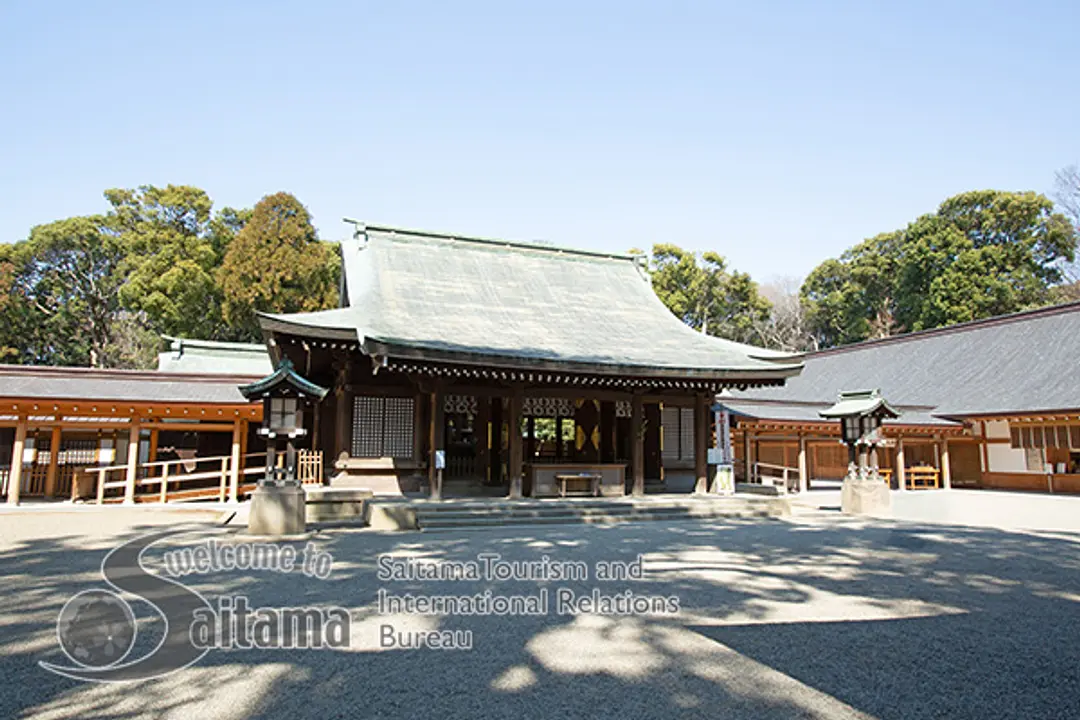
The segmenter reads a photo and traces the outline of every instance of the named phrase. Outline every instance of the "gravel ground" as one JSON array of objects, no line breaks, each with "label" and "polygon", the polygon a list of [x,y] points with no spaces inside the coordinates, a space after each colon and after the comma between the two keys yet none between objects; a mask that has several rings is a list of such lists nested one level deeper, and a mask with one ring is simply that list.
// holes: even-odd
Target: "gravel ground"
[{"label": "gravel ground", "polygon": [[[109,547],[181,520],[192,531],[152,547],[145,564],[160,569],[163,551],[194,545],[217,527],[217,513],[148,513],[143,509],[107,508],[95,511],[0,514],[0,678],[0,718],[407,718],[546,717],[961,718],[1063,718],[1080,716],[1080,536],[847,518],[835,514],[806,512],[788,520],[718,521],[596,526],[525,527],[435,533],[381,534],[344,527],[321,529],[311,540],[335,559],[327,580],[270,572],[217,572],[184,580],[209,598],[245,594],[253,606],[344,605],[353,613],[349,648],[317,651],[249,650],[213,651],[197,664],[162,678],[125,684],[87,684],[50,674],[36,665],[39,659],[69,665],[57,647],[54,623],[62,604],[77,591],[104,586],[98,568]],[[544,616],[474,617],[380,616],[375,603],[379,588],[400,594],[536,593],[541,588],[616,594],[624,591],[679,598],[680,612],[673,616],[559,615],[553,605]],[[479,553],[498,553],[505,559],[582,560],[592,575],[584,582],[378,581],[377,557],[386,552],[398,559],[474,561]],[[390,649],[379,647],[384,624],[397,632],[430,629],[472,631],[472,650]],[[631,561],[644,554],[644,580],[603,582],[593,576],[597,561]],[[153,647],[160,623],[146,604],[134,601],[140,624],[136,658]]]}]

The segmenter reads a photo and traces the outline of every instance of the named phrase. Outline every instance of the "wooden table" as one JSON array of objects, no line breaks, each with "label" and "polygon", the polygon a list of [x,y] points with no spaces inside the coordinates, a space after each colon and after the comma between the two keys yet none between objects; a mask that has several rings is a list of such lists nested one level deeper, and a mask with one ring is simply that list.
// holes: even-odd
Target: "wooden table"
[{"label": "wooden table", "polygon": [[928,466],[916,466],[907,469],[905,473],[908,484],[911,489],[932,488],[939,488],[939,481],[940,473],[938,469]]},{"label": "wooden table", "polygon": [[[594,473],[560,473],[555,475],[555,479],[559,486],[559,493],[560,497],[565,497],[569,494],[599,496],[602,475]],[[571,484],[578,485],[585,484],[588,489],[570,491],[568,488]]]},{"label": "wooden table", "polygon": [[[578,490],[581,495],[591,494],[606,497],[622,496],[625,492],[625,472],[626,468],[625,464],[581,463],[565,462],[563,463],[531,463],[525,466],[526,493],[533,497],[562,497],[568,491]],[[580,485],[585,481],[573,480],[582,476],[597,477],[597,481],[589,480],[583,487],[575,488],[575,484]],[[569,487],[556,476],[570,476]]]}]

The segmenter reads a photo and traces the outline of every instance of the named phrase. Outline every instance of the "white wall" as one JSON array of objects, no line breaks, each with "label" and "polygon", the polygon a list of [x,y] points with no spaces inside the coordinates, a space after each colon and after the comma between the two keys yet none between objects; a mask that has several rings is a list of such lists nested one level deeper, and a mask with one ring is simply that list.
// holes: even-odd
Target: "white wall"
[{"label": "white wall", "polygon": [[987,445],[989,464],[988,472],[1023,473],[1028,472],[1025,453],[1024,449],[1015,449],[1006,444],[995,443]]}]

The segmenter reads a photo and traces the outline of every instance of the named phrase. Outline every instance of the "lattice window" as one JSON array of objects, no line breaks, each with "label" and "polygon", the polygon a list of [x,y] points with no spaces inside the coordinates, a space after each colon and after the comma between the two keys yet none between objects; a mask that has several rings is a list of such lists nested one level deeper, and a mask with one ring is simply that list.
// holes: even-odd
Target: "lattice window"
[{"label": "lattice window", "polygon": [[692,462],[694,458],[694,408],[664,407],[661,419],[663,430],[663,450],[662,457],[666,464],[674,464],[684,462]]},{"label": "lattice window", "polygon": [[615,406],[615,416],[621,418],[628,418],[632,417],[632,405],[631,401],[616,401]]},{"label": "lattice window", "polygon": [[384,442],[383,449],[384,456],[398,458],[410,458],[413,454],[414,430],[414,398],[389,397],[385,402]]},{"label": "lattice window", "polygon": [[352,457],[383,457],[408,458],[413,456],[414,398],[358,396],[354,398],[351,451]]},{"label": "lattice window", "polygon": [[1020,426],[1012,425],[1010,429],[1010,446],[1015,449],[1033,449],[1052,448],[1080,450],[1080,425]]},{"label": "lattice window", "polygon": [[679,423],[680,417],[679,408],[664,406],[661,419],[663,431],[663,448],[662,457],[666,464],[677,462],[679,455]]},{"label": "lattice window", "polygon": [[555,397],[532,397],[524,398],[522,414],[527,417],[574,417],[576,408],[573,401],[567,398]]},{"label": "lattice window", "polygon": [[378,397],[356,396],[354,402],[351,456],[356,457],[382,457],[383,431],[384,398]]},{"label": "lattice window", "polygon": [[97,439],[91,438],[64,438],[62,443],[58,461],[62,465],[91,465],[98,462],[98,451],[99,447]]},{"label": "lattice window", "polygon": [[685,461],[694,461],[694,412],[693,408],[681,408],[680,417],[680,460]]},{"label": "lattice window", "polygon": [[444,397],[444,413],[451,413],[471,414],[475,416],[478,412],[478,403],[476,395],[459,395],[449,394]]}]

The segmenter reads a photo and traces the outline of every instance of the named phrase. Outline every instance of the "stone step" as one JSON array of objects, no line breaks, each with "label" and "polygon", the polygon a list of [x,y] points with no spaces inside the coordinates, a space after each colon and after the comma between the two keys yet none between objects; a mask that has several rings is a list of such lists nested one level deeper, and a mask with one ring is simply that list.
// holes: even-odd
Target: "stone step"
[{"label": "stone step", "polygon": [[733,512],[751,509],[752,506],[740,504],[728,504],[721,510],[715,510],[709,506],[692,507],[675,505],[651,506],[595,507],[581,508],[563,507],[541,508],[500,508],[461,510],[457,509],[447,510],[416,510],[419,519],[509,517],[535,517],[571,515],[583,517],[617,515],[645,515],[654,513],[677,512],[691,514],[711,514],[715,512]]},{"label": "stone step", "polygon": [[683,520],[755,516],[759,517],[782,514],[781,510],[769,504],[753,502],[726,501],[721,503],[635,505],[627,504],[579,508],[568,505],[553,505],[545,507],[526,507],[507,505],[469,510],[457,508],[418,508],[416,515],[417,523],[421,529],[476,527],[487,527],[503,525],[607,523],[653,520]]},{"label": "stone step", "polygon": [[791,514],[790,501],[786,498],[746,497],[704,498],[675,496],[668,498],[640,499],[536,500],[449,501],[438,502],[381,498],[366,502],[364,520],[369,527],[378,530],[401,530],[482,527],[525,524],[559,524],[625,522],[640,520],[683,520],[731,517],[771,517]]},{"label": "stone step", "polygon": [[[417,503],[413,505],[418,512],[449,512],[470,511],[499,512],[512,509],[534,510],[601,509],[637,508],[648,507],[707,507],[719,502],[715,500],[702,500],[680,499],[639,501],[615,500],[585,500],[567,499],[565,500],[521,501],[456,502],[450,501]],[[722,503],[727,505],[747,501],[737,498],[725,498]]]},{"label": "stone step", "polygon": [[421,519],[419,523],[422,530],[456,529],[475,527],[489,527],[561,524],[608,524],[647,521],[666,521],[706,519],[719,516],[707,516],[676,511],[635,514],[582,515],[578,514],[546,515],[527,517],[482,517],[460,518],[441,518]]},{"label": "stone step", "polygon": [[[506,507],[474,508],[474,510],[448,510],[438,511],[417,509],[416,516],[422,518],[441,517],[540,517],[546,515],[630,515],[659,512],[708,512],[708,506],[688,507],[684,505],[661,505],[645,507],[629,505],[613,507]],[[729,508],[738,507],[729,504]]]}]

